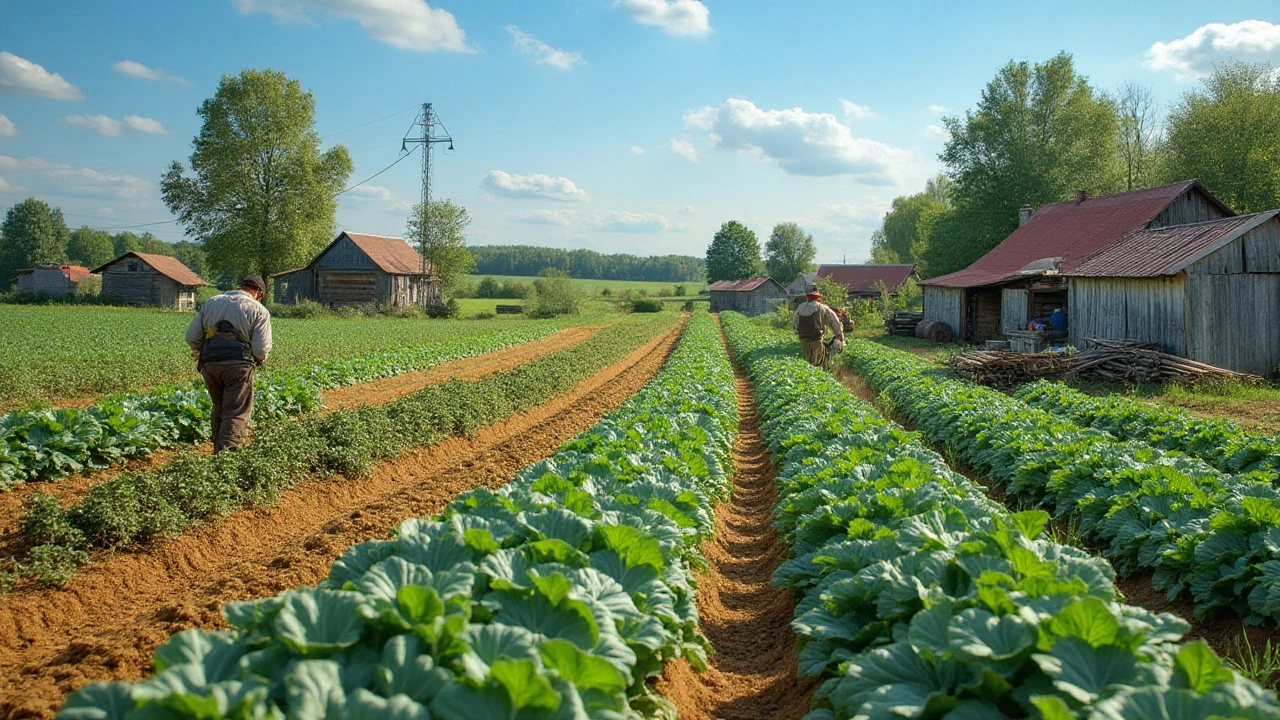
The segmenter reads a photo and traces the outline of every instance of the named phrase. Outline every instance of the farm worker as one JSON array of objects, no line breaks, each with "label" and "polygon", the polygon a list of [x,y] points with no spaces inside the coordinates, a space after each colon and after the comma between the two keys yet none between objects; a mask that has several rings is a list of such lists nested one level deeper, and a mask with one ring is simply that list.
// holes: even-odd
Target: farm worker
[{"label": "farm worker", "polygon": [[187,329],[185,338],[198,362],[198,367],[212,400],[212,436],[215,453],[240,445],[247,440],[247,428],[252,409],[255,368],[265,362],[272,347],[272,333],[269,311],[260,303],[265,296],[266,286],[261,276],[249,275],[242,280],[238,289],[214,296],[205,302]]},{"label": "farm worker", "polygon": [[835,311],[821,302],[821,295],[818,286],[810,284],[806,290],[806,301],[798,306],[793,317],[793,326],[799,339],[806,361],[815,366],[822,367],[826,364],[827,354],[823,339],[826,330],[830,329],[839,345],[844,345],[844,329]]}]

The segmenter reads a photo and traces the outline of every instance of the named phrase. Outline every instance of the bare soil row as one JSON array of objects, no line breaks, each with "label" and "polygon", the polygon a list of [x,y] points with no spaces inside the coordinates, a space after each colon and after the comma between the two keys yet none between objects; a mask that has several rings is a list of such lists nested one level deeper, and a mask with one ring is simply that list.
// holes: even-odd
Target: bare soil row
[{"label": "bare soil row", "polygon": [[225,626],[218,610],[228,601],[270,596],[291,588],[320,581],[339,554],[360,541],[383,537],[404,519],[439,512],[455,495],[474,486],[500,487],[524,466],[553,454],[562,443],[589,427],[639,389],[660,368],[679,336],[678,327],[546,404],[480,431],[471,438],[455,437],[376,466],[369,476],[358,480],[308,483],[285,492],[278,505],[247,510],[141,552],[121,552],[82,570],[66,588],[55,591],[21,592],[0,599],[0,718],[50,718],[66,694],[94,680],[137,679],[150,674],[150,654],[173,633],[192,627],[213,628]]}]

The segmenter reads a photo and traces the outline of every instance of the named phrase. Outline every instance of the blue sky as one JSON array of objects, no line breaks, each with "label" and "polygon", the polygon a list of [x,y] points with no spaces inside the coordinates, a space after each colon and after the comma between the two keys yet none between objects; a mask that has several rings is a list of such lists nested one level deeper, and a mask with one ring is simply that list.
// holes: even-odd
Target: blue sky
[{"label": "blue sky", "polygon": [[[353,184],[392,164],[419,104],[430,101],[455,139],[455,152],[437,154],[433,192],[465,205],[472,217],[471,244],[532,244],[613,252],[701,255],[722,221],[740,219],[764,239],[776,222],[795,221],[816,236],[820,262],[863,261],[869,254],[869,238],[893,197],[921,190],[944,143],[940,118],[973,108],[983,87],[1009,59],[1041,61],[1065,49],[1095,86],[1112,91],[1128,80],[1150,85],[1159,104],[1171,103],[1219,61],[1232,58],[1280,63],[1280,5],[1269,2],[882,2],[698,0],[239,0],[0,1],[0,209],[33,194],[63,208],[69,224],[152,232],[170,242],[183,236],[160,198],[159,179],[171,161],[186,162],[200,123],[195,111],[224,75],[268,66],[296,78],[316,99],[317,129],[326,147],[342,142],[354,157]],[[409,206],[420,194],[417,156],[341,197],[337,218],[339,228],[401,236]]]}]

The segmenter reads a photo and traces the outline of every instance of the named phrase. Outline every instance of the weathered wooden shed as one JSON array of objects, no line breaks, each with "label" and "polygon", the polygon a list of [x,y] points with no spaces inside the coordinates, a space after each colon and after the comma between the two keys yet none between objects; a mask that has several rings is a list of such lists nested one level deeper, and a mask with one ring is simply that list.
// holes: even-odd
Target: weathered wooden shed
[{"label": "weathered wooden shed", "polygon": [[777,305],[787,300],[787,291],[781,284],[769,277],[756,277],[737,281],[720,281],[710,284],[707,288],[710,294],[710,312],[736,311],[749,316],[754,316],[772,312]]},{"label": "weathered wooden shed", "polygon": [[305,267],[274,275],[276,303],[292,304],[304,298],[329,306],[369,304],[395,308],[413,305],[428,305],[441,303],[440,283],[429,263],[423,264],[422,256],[401,238],[350,232],[342,232]]},{"label": "weathered wooden shed", "polygon": [[860,265],[830,264],[820,266],[816,274],[819,277],[828,278],[846,287],[850,298],[878,298],[880,294],[876,283],[883,283],[890,294],[896,294],[908,278],[916,275],[915,266],[908,264],[880,265]]},{"label": "weathered wooden shed", "polygon": [[789,296],[793,299],[799,298],[802,301],[807,288],[814,283],[818,275],[817,271],[810,273],[800,273],[785,288]]},{"label": "weathered wooden shed", "polygon": [[1280,269],[1280,209],[1262,213],[1192,224],[1130,231],[1119,241],[1090,255],[1064,274],[1068,285],[1070,314],[1069,337],[1073,345],[1083,346],[1088,338],[1129,339],[1158,343],[1167,352],[1233,370],[1271,374],[1280,363]]},{"label": "weathered wooden shed", "polygon": [[939,320],[950,325],[956,338],[974,342],[1001,338],[1005,333],[1025,329],[1031,319],[1046,316],[1059,307],[1070,310],[1066,275],[1088,256],[1114,244],[1133,231],[1205,222],[1235,215],[1195,179],[1103,197],[1090,197],[1081,191],[1073,200],[1045,205],[1034,212],[1024,206],[1019,227],[992,250],[965,269],[943,276],[921,281],[925,319]]},{"label": "weathered wooden shed", "polygon": [[196,294],[198,287],[211,285],[174,257],[136,252],[129,252],[91,271],[102,275],[101,297],[114,297],[132,305],[161,307],[182,310],[194,310],[196,305]]},{"label": "weathered wooden shed", "polygon": [[17,292],[23,294],[43,294],[53,296],[75,295],[78,284],[96,277],[86,267],[75,265],[40,265],[35,267],[20,270],[15,273]]}]

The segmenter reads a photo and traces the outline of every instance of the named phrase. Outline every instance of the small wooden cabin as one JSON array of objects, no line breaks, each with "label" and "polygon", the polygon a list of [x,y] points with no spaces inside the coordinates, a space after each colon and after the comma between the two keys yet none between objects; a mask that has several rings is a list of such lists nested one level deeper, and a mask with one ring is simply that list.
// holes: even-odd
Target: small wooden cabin
[{"label": "small wooden cabin", "polygon": [[711,312],[734,311],[750,316],[754,316],[772,312],[778,304],[787,301],[787,291],[781,284],[769,277],[755,277],[736,281],[719,281],[708,285]]},{"label": "small wooden cabin", "polygon": [[819,274],[816,271],[811,273],[801,273],[796,276],[786,288],[787,293],[793,300],[798,298],[802,301],[808,287],[813,284]]},{"label": "small wooden cabin", "polygon": [[174,257],[136,252],[129,252],[91,271],[102,275],[101,297],[114,297],[132,305],[161,307],[179,310],[195,310],[197,289],[210,284]]},{"label": "small wooden cabin", "polygon": [[877,283],[883,283],[891,295],[896,295],[908,278],[916,276],[915,266],[910,264],[884,265],[832,265],[820,265],[816,277],[828,278],[846,287],[850,298],[861,298],[872,299],[879,298],[880,294],[877,288]]},{"label": "small wooden cabin", "polygon": [[63,296],[76,294],[78,283],[97,277],[83,266],[73,265],[40,265],[35,267],[19,270],[15,275],[18,294],[43,294],[53,296]]},{"label": "small wooden cabin", "polygon": [[306,299],[328,306],[367,304],[396,308],[412,305],[433,305],[442,302],[439,280],[428,262],[424,265],[422,256],[401,238],[342,232],[305,267],[274,275],[276,303],[293,304]]}]

